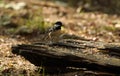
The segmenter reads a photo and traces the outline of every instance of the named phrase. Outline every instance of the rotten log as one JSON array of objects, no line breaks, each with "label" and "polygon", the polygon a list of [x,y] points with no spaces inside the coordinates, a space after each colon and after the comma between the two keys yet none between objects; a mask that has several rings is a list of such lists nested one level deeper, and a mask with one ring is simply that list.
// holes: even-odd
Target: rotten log
[{"label": "rotten log", "polygon": [[[65,39],[57,42],[49,43],[40,43],[24,44],[13,47],[12,53],[13,52],[14,54],[18,54],[23,56],[27,59],[32,63],[38,66],[44,65],[46,67],[50,67],[60,69],[65,71],[65,68],[69,67],[82,68],[86,68],[86,70],[90,70],[104,72],[119,74],[120,74],[120,44],[118,43],[107,43],[101,42],[89,41],[81,40],[69,39]],[[109,54],[113,52],[117,54],[111,55]],[[54,72],[58,72],[60,71],[55,69]],[[103,53],[106,51],[108,53]]]}]

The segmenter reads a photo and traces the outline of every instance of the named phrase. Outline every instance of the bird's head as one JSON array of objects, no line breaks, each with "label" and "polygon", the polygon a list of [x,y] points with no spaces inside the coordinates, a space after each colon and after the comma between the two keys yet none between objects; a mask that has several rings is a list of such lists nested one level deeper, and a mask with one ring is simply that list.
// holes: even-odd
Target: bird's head
[{"label": "bird's head", "polygon": [[63,26],[62,22],[61,21],[57,21],[56,23],[55,21],[55,25]]},{"label": "bird's head", "polygon": [[53,27],[52,27],[47,31],[50,32],[61,30],[62,26],[63,26],[62,22],[58,21],[54,23]]}]

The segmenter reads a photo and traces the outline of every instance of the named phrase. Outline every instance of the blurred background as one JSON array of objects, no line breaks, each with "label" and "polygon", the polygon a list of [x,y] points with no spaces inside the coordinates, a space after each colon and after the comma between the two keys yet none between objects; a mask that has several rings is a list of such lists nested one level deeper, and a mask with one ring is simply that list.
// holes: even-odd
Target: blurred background
[{"label": "blurred background", "polygon": [[[96,41],[115,42],[119,42],[120,40],[120,1],[118,0],[0,0],[0,57],[0,67],[1,75],[5,75],[8,73],[11,75],[15,75],[19,74],[27,76],[33,75],[36,76],[36,69],[41,68],[35,66],[28,61],[23,58],[24,57],[13,55],[11,52],[11,47],[18,44],[29,43],[30,43],[36,40],[42,40],[41,37],[43,37],[46,30],[52,26],[56,21],[60,21],[63,22],[64,27],[61,31],[61,34],[65,34],[74,35],[81,37],[82,37]],[[37,69],[38,76],[39,76],[39,73]],[[57,37],[59,36],[55,35],[53,35]]]}]

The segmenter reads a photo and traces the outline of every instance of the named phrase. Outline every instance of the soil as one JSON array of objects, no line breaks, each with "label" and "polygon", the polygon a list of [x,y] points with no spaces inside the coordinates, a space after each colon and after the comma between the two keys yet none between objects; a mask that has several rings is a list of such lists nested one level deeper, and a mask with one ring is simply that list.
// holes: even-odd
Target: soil
[{"label": "soil", "polygon": [[[66,6],[63,4],[59,2],[58,3],[56,2],[46,1],[38,0],[32,1],[34,0],[19,0],[21,1],[15,0],[6,0],[5,3],[7,4],[11,2],[16,2],[14,3],[23,2],[27,5],[25,7],[19,10],[17,10],[6,8],[0,8],[0,16],[8,13],[14,17],[12,20],[12,22],[16,25],[13,25],[12,28],[15,28],[21,26],[20,23],[22,23],[21,17],[23,17],[27,18],[29,14],[30,15],[32,15],[37,11],[39,10],[43,13],[40,13],[44,19],[45,22],[53,23],[57,21],[59,21],[63,22],[64,26],[64,28],[62,34],[65,33],[72,35],[75,35],[96,41],[115,42],[119,42],[120,40],[120,36],[119,38],[120,32],[119,33],[120,27],[120,21],[119,23],[120,18],[119,15],[115,14],[109,14],[101,12],[94,11],[90,12],[85,12],[81,10],[83,8],[81,7],[71,7],[66,4]],[[38,69],[39,67],[32,64],[27,60],[23,57],[18,55],[12,54],[11,49],[12,51],[12,47],[17,45],[20,44],[28,44],[33,42],[34,41],[41,40],[40,38],[43,34],[36,32],[36,31],[32,33],[23,35],[16,34],[10,33],[7,30],[12,26],[8,27],[1,27],[0,25],[0,69],[1,75],[10,75],[17,76],[18,74],[20,75],[29,76],[34,75],[36,76],[36,70],[38,74]],[[77,76],[76,73],[71,73],[76,76]],[[68,74],[64,74],[67,76],[68,76]],[[39,76],[39,74],[37,75]]]}]

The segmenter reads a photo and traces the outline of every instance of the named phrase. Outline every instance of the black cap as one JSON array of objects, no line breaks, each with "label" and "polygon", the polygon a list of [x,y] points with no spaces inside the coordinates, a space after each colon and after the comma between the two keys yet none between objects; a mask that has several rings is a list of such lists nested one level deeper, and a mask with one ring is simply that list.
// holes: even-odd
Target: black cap
[{"label": "black cap", "polygon": [[62,26],[63,25],[61,21],[58,21],[54,24],[61,25]]}]

